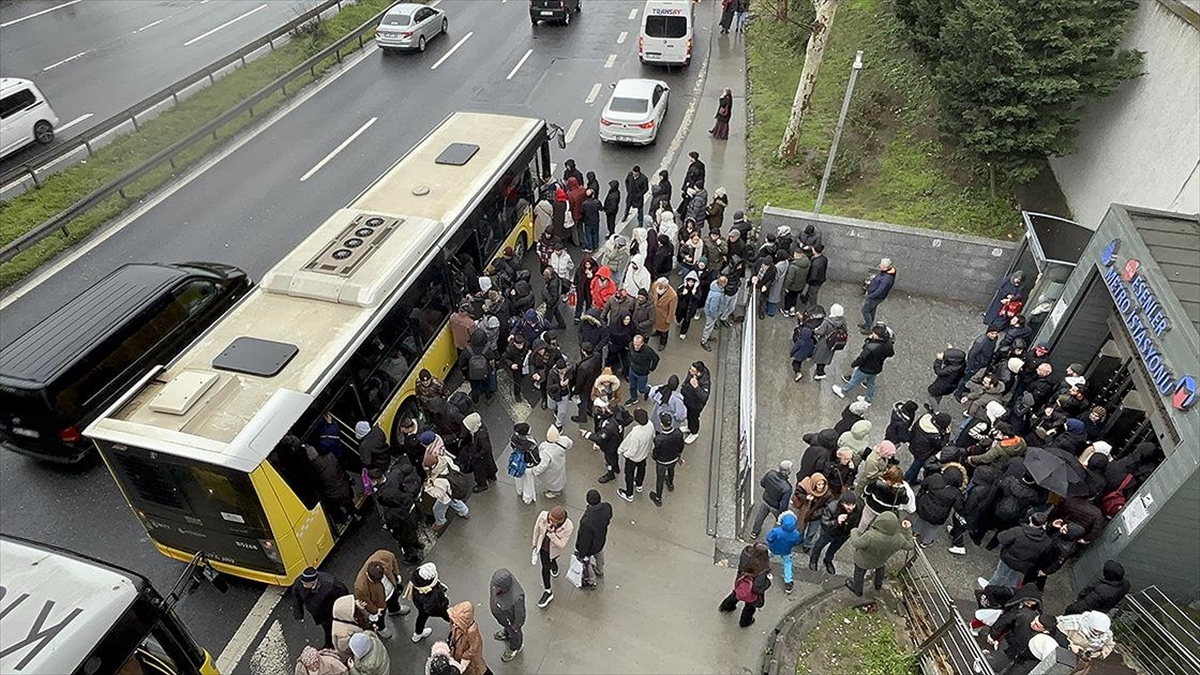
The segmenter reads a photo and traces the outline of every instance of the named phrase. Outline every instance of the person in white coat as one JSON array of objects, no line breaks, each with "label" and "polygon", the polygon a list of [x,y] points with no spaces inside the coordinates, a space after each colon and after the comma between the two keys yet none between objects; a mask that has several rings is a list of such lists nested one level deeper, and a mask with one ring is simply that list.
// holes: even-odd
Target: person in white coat
[{"label": "person in white coat", "polygon": [[630,257],[629,264],[622,279],[622,287],[632,296],[636,297],[639,291],[649,291],[652,279],[649,270],[645,268],[644,259],[644,253],[640,252]]},{"label": "person in white coat", "polygon": [[551,425],[546,433],[546,440],[537,447],[541,460],[537,465],[529,467],[528,471],[535,477],[537,484],[545,489],[544,496],[548,498],[557,498],[565,488],[566,480],[566,451],[572,447],[573,441],[568,436],[561,434],[555,426]]},{"label": "person in white coat", "polygon": [[618,489],[618,495],[627,502],[634,502],[634,493],[642,493],[648,459],[652,451],[656,427],[650,424],[649,412],[642,408],[638,408],[633,411],[634,423],[627,432],[618,449],[618,454],[625,459],[624,467],[625,489]]},{"label": "person in white coat", "polygon": [[674,428],[680,428],[687,418],[687,413],[683,397],[679,390],[680,386],[679,378],[675,375],[671,375],[666,383],[652,387],[649,393],[649,399],[653,405],[650,416],[655,431],[660,433],[664,430],[661,423],[661,414],[665,412],[670,414],[674,420]]}]

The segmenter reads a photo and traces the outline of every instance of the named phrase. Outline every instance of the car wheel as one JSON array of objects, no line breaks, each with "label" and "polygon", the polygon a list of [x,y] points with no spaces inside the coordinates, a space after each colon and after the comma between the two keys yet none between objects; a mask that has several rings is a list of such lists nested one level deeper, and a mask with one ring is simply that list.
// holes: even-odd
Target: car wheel
[{"label": "car wheel", "polygon": [[525,234],[523,233],[519,235],[514,251],[514,260],[518,265],[522,262],[528,250],[528,243]]},{"label": "car wheel", "polygon": [[536,18],[531,16],[530,21],[531,19],[531,26],[532,26],[536,27],[538,23],[538,19]]},{"label": "car wheel", "polygon": [[51,143],[54,139],[54,129],[48,121],[42,120],[35,124],[33,134],[36,141],[40,144],[46,145]]},{"label": "car wheel", "polygon": [[426,41],[424,36],[420,36],[417,45],[417,50],[420,52],[424,52],[426,49]]},{"label": "car wheel", "polygon": [[571,13],[572,12],[568,11],[564,13],[563,26],[569,26],[571,22]]},{"label": "car wheel", "polygon": [[574,11],[578,13],[582,11],[582,8],[581,1],[577,1],[575,5],[575,9]]},{"label": "car wheel", "polygon": [[444,17],[441,24],[440,34],[448,34],[448,20]]}]

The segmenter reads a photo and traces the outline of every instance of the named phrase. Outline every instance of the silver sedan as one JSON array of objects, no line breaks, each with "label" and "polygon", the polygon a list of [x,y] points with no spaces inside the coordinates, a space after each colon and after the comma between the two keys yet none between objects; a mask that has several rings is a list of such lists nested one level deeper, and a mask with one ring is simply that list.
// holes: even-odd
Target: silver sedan
[{"label": "silver sedan", "polygon": [[448,31],[448,20],[444,11],[421,4],[409,3],[396,4],[386,13],[376,30],[375,40],[378,45],[385,54],[400,50],[408,50],[425,51],[427,42],[435,37]]}]

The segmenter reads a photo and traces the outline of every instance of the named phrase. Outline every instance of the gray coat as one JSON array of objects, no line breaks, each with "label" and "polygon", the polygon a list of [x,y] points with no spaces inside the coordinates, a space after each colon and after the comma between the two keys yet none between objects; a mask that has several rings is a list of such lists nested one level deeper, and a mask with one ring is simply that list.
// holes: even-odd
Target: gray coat
[{"label": "gray coat", "polygon": [[776,277],[769,290],[768,297],[768,301],[777,305],[782,302],[785,288],[786,275],[788,264],[786,260],[775,263]]},{"label": "gray coat", "polygon": [[501,627],[510,631],[519,631],[526,621],[525,596],[522,586],[515,579],[510,571],[504,567],[494,573],[491,581],[489,606],[492,614]]},{"label": "gray coat", "polygon": [[815,363],[821,365],[828,365],[831,363],[835,353],[829,346],[825,337],[836,328],[846,329],[845,317],[837,317],[827,316],[817,328],[814,332],[815,349],[813,357]]}]

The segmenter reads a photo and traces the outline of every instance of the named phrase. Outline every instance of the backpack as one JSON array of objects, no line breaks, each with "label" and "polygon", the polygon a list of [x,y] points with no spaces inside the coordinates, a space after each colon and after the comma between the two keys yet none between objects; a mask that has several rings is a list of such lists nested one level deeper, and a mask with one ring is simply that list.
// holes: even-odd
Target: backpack
[{"label": "backpack", "polygon": [[740,574],[735,582],[734,593],[737,600],[749,604],[757,603],[759,599],[758,595],[754,589],[754,578],[747,574]]},{"label": "backpack", "polygon": [[625,428],[633,424],[634,420],[633,415],[623,406],[618,406],[613,414],[620,427]]},{"label": "backpack", "polygon": [[469,380],[474,381],[479,381],[486,380],[488,376],[488,360],[486,356],[472,351],[468,359],[467,366],[467,375]]},{"label": "backpack", "polygon": [[470,415],[474,410],[474,403],[469,394],[463,391],[457,391],[451,394],[447,402],[448,406],[458,411],[464,417]]},{"label": "backpack", "polygon": [[835,327],[825,336],[826,345],[834,351],[839,351],[845,348],[849,339],[849,334],[844,326]]},{"label": "backpack", "polygon": [[522,449],[514,447],[511,451],[508,462],[507,473],[514,478],[520,478],[524,476],[527,469],[527,465],[525,457],[525,453]]},{"label": "backpack", "polygon": [[801,316],[801,323],[815,330],[823,322],[826,317],[826,310],[821,305],[816,305],[812,307],[805,309]]},{"label": "backpack", "polygon": [[461,500],[467,497],[471,492],[474,480],[466,474],[459,471],[451,470],[447,477],[450,487],[450,494],[453,499]]},{"label": "backpack", "polygon": [[1110,518],[1115,517],[1120,510],[1124,507],[1127,502],[1125,491],[1132,484],[1134,477],[1130,472],[1122,480],[1118,487],[1113,491],[1102,496],[1099,503],[1100,509],[1106,517]]}]

